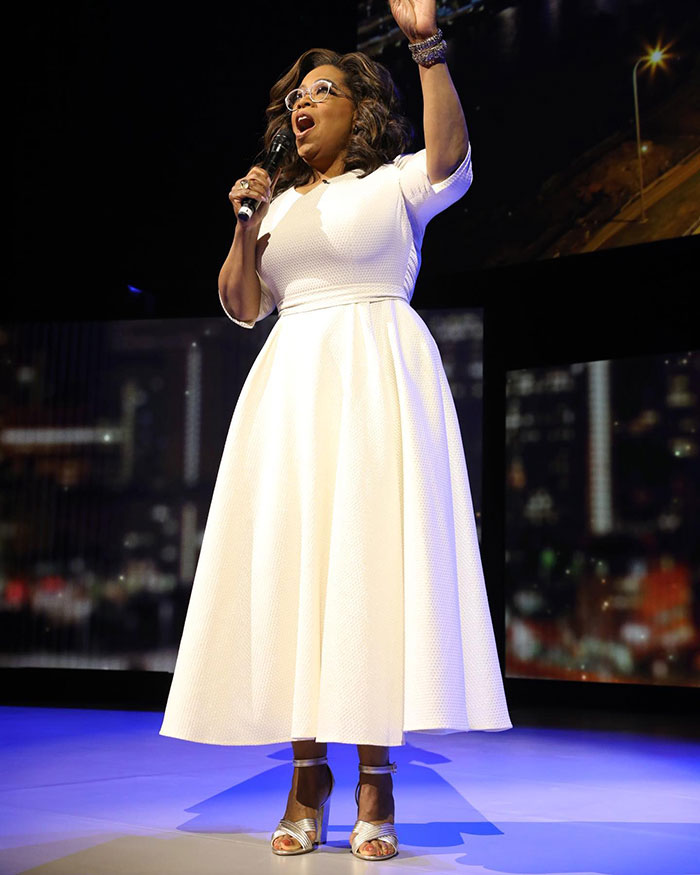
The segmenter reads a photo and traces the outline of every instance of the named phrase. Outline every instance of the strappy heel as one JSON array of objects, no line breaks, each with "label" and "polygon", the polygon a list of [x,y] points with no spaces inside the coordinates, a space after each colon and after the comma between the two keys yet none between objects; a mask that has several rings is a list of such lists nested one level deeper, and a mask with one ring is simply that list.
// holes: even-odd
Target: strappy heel
[{"label": "strappy heel", "polygon": [[[277,828],[273,833],[270,840],[272,852],[277,855],[297,855],[311,852],[320,844],[326,843],[330,808],[330,799],[334,786],[334,778],[329,766],[331,782],[329,793],[323,804],[319,806],[316,818],[304,818],[298,821],[292,821],[284,818],[280,820]],[[283,835],[289,835],[297,841],[301,847],[289,850],[275,848],[273,844],[275,839]],[[294,759],[292,764],[296,767],[303,767],[327,764],[327,756],[307,759]],[[315,832],[316,838],[313,842],[308,835],[309,830]]]},{"label": "strappy heel", "polygon": [[[387,860],[398,854],[398,838],[393,824],[389,822],[382,823],[377,825],[366,821],[357,820],[352,831],[356,833],[351,842],[351,850],[353,855],[363,860]],[[393,853],[383,854],[361,854],[359,849],[363,843],[374,840],[385,842],[393,847]],[[384,774],[396,772],[396,762],[383,766],[371,766],[359,765],[359,772],[369,774]],[[358,781],[355,793],[356,803],[359,807],[360,782]]]}]

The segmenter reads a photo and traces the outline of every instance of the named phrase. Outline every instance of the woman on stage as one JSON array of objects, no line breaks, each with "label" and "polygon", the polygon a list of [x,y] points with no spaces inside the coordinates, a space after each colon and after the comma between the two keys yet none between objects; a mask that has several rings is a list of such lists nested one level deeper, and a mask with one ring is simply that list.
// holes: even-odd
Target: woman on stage
[{"label": "woman on stage", "polygon": [[407,155],[409,125],[399,112],[389,71],[359,52],[342,56],[322,48],[306,51],[271,90],[265,145],[290,124],[296,141],[274,178],[254,165],[228,194],[237,215],[244,196],[260,204],[248,222],[239,221],[220,275],[219,299],[233,323],[249,328],[277,308],[279,317],[248,374],[233,414],[216,481],[161,734],[204,743],[246,745],[292,742],[295,767],[285,813],[270,841],[274,854],[304,854],[325,841],[333,777],[326,758],[328,741],[356,744],[359,758],[358,815],[350,840],[352,854],[372,861],[398,852],[389,747],[404,744],[404,732],[499,731],[511,728],[488,606],[464,453],[454,404],[436,342],[410,303],[420,264],[420,247],[428,220],[463,196],[472,182],[471,149],[462,108],[445,62],[445,44],[437,27],[435,0],[391,0],[392,12],[418,65],[424,101],[424,149]]}]

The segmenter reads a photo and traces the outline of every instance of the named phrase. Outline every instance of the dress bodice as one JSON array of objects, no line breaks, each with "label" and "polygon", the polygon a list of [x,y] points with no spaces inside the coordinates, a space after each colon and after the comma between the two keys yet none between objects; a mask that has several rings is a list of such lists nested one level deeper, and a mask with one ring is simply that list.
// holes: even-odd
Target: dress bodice
[{"label": "dress bodice", "polygon": [[410,303],[420,265],[420,251],[425,229],[430,219],[459,199],[469,189],[472,179],[471,145],[463,161],[447,179],[432,184],[427,175],[425,150],[400,156],[364,177],[361,170],[352,170],[302,194],[291,187],[274,198],[259,228],[257,269],[261,280],[262,295],[258,317],[252,322],[233,321],[248,328],[277,308],[280,313],[295,312],[342,303],[388,297],[399,297]]}]

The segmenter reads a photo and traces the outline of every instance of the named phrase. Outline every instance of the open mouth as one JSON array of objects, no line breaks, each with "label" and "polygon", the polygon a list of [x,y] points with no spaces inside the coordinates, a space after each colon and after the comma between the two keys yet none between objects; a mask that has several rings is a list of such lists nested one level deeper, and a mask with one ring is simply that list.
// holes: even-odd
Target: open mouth
[{"label": "open mouth", "polygon": [[315,121],[308,115],[304,113],[300,113],[296,118],[296,126],[297,130],[300,134],[304,133],[308,130],[315,126]]}]

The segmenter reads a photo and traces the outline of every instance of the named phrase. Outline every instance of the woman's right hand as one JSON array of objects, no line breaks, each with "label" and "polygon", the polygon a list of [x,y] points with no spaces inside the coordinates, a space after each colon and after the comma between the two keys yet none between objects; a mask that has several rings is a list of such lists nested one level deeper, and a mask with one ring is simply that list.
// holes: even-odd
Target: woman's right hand
[{"label": "woman's right hand", "polygon": [[[268,211],[273,189],[276,182],[278,173],[273,183],[266,171],[261,166],[254,166],[248,172],[246,176],[236,182],[229,193],[229,199],[232,204],[236,217],[241,207],[242,200],[247,197],[254,199],[260,204],[250,218],[246,222],[238,220],[238,224],[248,230],[257,229]],[[247,180],[249,188],[241,187],[241,181]]]}]

